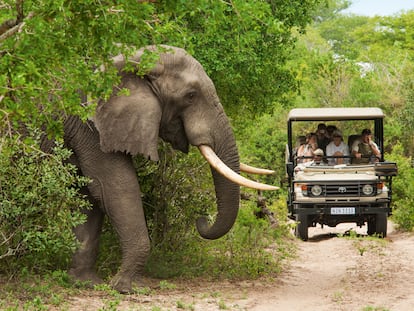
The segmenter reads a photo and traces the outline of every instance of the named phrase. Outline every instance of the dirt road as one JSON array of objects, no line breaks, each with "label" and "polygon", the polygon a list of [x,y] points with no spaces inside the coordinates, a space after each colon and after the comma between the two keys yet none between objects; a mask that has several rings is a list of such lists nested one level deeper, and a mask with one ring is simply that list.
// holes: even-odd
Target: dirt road
[{"label": "dirt road", "polygon": [[[293,311],[316,310],[320,311],[329,310],[354,311],[360,310],[381,311],[414,311],[414,235],[395,232],[390,222],[388,238],[383,242],[364,239],[356,239],[338,238],[334,233],[344,233],[351,226],[346,224],[341,225],[336,228],[310,229],[310,240],[306,242],[299,242],[299,257],[292,264],[280,277],[280,284],[276,285],[274,290],[270,289],[250,294],[245,305],[245,310],[286,310]],[[356,231],[362,233],[366,228],[352,227]]]},{"label": "dirt road", "polygon": [[[274,281],[260,281],[239,283],[201,284],[178,285],[176,290],[148,295],[132,295],[122,299],[117,306],[119,310],[238,310],[261,311],[275,310],[292,311],[323,311],[327,310],[352,311],[414,311],[414,235],[396,232],[390,222],[388,237],[384,240],[373,239],[339,238],[335,233],[343,233],[350,229],[362,233],[366,230],[345,223],[335,228],[311,228],[309,232],[310,238],[308,242],[297,241],[299,250],[297,259]],[[107,307],[111,300],[100,297],[73,298],[69,304],[77,310],[94,310]]]}]

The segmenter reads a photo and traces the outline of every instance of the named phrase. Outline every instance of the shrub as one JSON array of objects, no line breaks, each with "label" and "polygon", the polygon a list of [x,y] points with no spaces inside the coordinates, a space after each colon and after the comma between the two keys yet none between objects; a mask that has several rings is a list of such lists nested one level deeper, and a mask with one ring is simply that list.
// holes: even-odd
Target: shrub
[{"label": "shrub", "polygon": [[411,165],[413,159],[403,156],[403,148],[401,144],[398,143],[394,145],[391,155],[387,156],[387,160],[396,162],[398,166],[398,176],[393,179],[393,205],[394,209],[392,218],[401,230],[412,231],[414,227],[414,200],[412,195],[414,191],[414,169]]},{"label": "shrub", "polygon": [[398,166],[398,176],[393,178],[392,192],[393,204],[394,209],[392,218],[400,229],[411,231],[414,229],[414,201],[413,197],[414,187],[414,169],[412,166],[412,159],[405,157],[402,145],[400,143],[396,143],[393,147],[392,153],[387,156],[387,160],[396,162]]},{"label": "shrub", "polygon": [[[196,277],[219,278],[252,278],[278,272],[284,259],[292,251],[285,251],[290,246],[285,238],[288,232],[286,203],[282,198],[269,205],[280,225],[272,229],[267,219],[257,218],[255,214],[257,210],[256,201],[254,196],[248,201],[242,201],[238,217],[234,226],[230,232],[218,240],[205,240],[200,237],[195,226],[196,219],[203,214],[213,218],[217,212],[214,189],[209,167],[196,150],[186,155],[173,151],[168,144],[163,144],[160,153],[160,160],[158,164],[137,157],[136,164],[143,196],[146,218],[151,240],[151,254],[146,266],[146,271],[150,276],[162,278],[183,277],[191,278]],[[103,276],[114,273],[119,261],[120,251],[117,240],[108,222],[104,227],[104,232],[98,266]]]},{"label": "shrub", "polygon": [[[285,238],[288,228],[285,217],[278,217],[279,225],[275,227],[270,226],[267,219],[256,218],[256,204],[252,201],[244,201],[235,224],[231,231],[220,239],[211,241],[201,239],[197,233],[189,234],[181,238],[179,243],[170,248],[168,244],[158,245],[153,249],[147,269],[151,275],[162,278],[171,277],[202,277],[210,279],[249,279],[267,275],[273,275],[280,272],[283,260],[292,254],[291,246]],[[282,215],[276,211],[282,206],[277,203],[269,207],[278,215]]]},{"label": "shrub", "polygon": [[54,155],[42,152],[38,147],[39,140],[26,138],[23,143],[20,136],[4,135],[0,141],[0,264],[0,273],[14,274],[23,270],[40,272],[50,269],[65,268],[70,256],[77,246],[76,240],[72,231],[73,227],[85,221],[84,217],[80,212],[80,208],[85,208],[89,205],[78,193],[79,187],[86,185],[87,179],[76,176],[76,168],[72,165],[63,162],[70,157],[70,152],[59,144],[54,148]]}]

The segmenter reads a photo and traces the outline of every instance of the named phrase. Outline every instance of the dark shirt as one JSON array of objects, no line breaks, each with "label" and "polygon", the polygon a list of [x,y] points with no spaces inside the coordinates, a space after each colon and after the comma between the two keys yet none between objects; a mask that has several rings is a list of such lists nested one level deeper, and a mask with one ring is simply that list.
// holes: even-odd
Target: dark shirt
[{"label": "dark shirt", "polygon": [[317,140],[318,148],[322,149],[324,152],[325,155],[326,153],[326,146],[330,143],[330,139],[327,137],[325,136],[321,138],[317,138]]}]

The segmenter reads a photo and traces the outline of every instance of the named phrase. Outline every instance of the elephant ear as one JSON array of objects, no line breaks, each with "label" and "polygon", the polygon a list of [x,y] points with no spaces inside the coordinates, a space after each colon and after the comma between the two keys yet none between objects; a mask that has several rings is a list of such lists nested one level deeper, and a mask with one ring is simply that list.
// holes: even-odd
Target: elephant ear
[{"label": "elephant ear", "polygon": [[105,152],[126,152],[134,155],[141,154],[145,157],[155,161],[159,159],[157,150],[160,122],[162,113],[160,103],[158,99],[150,88],[147,81],[133,73],[122,73],[122,78],[121,89],[128,89],[128,94],[121,94],[126,92],[114,93],[108,101],[101,100],[98,104],[95,117],[95,124],[99,132],[101,149]]}]

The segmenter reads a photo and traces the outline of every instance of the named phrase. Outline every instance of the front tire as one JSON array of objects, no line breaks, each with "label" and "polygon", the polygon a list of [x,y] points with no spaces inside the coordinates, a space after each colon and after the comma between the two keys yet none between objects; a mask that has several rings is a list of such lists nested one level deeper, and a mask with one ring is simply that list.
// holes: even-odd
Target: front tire
[{"label": "front tire", "polygon": [[295,236],[303,240],[303,241],[307,241],[308,239],[308,216],[303,214],[296,214],[296,218],[297,224],[295,228]]},{"label": "front tire", "polygon": [[368,235],[373,235],[375,234],[384,239],[387,235],[387,214],[385,213],[380,213],[382,214],[377,214],[373,220],[368,221]]}]

